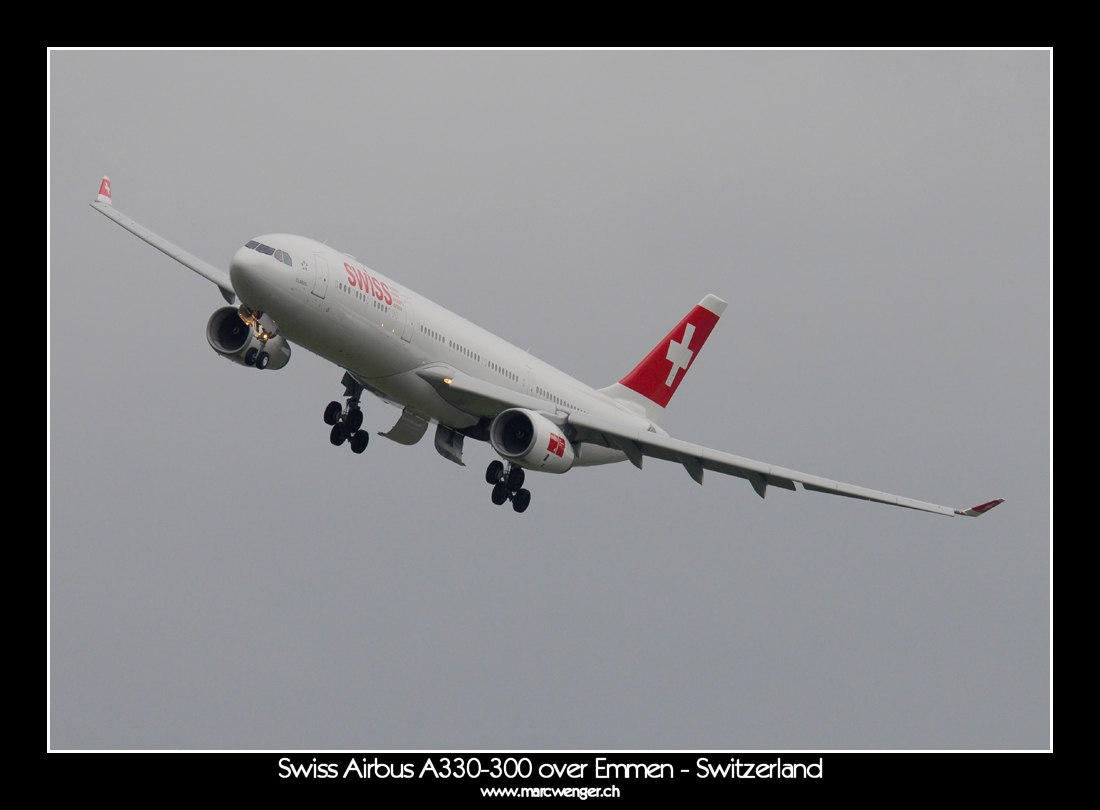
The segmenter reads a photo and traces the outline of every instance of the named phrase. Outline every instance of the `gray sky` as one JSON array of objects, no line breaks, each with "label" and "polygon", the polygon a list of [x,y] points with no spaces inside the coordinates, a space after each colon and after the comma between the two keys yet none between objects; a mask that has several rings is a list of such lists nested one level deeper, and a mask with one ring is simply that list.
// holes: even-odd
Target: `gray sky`
[{"label": "gray sky", "polygon": [[[1046,53],[52,53],[50,62],[50,656],[52,746],[62,748],[711,748],[1046,748],[1050,743],[1050,55]],[[999,496],[1008,502],[980,520],[952,519],[817,494],[771,490],[762,502],[746,482],[712,474],[700,488],[677,466],[658,461],[529,477],[533,504],[523,516],[492,505],[482,474],[492,450],[467,440],[465,469],[440,458],[428,438],[411,449],[375,436],[363,457],[329,446],[322,410],[341,393],[340,369],[298,348],[286,370],[261,374],[219,359],[204,340],[206,318],[223,303],[215,288],[87,207],[107,173],[118,209],[219,267],[251,236],[280,230],[319,238],[597,387],[618,380],[707,292],[730,305],[661,422],[672,435],[725,451],[915,498],[964,507]],[[388,430],[399,411],[369,401],[365,427]]]}]

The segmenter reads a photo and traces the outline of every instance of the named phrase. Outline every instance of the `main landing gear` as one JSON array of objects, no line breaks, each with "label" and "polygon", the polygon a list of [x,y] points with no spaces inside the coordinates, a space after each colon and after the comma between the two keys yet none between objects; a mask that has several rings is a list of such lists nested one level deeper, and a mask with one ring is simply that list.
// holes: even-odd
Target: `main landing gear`
[{"label": "main landing gear", "polygon": [[497,505],[501,505],[511,499],[514,511],[518,513],[524,512],[530,503],[531,495],[529,490],[522,488],[525,476],[523,468],[513,465],[506,471],[503,463],[499,460],[495,460],[489,464],[486,473],[486,482],[493,485],[492,502]]},{"label": "main landing gear", "polygon": [[342,406],[337,400],[329,403],[324,412],[324,422],[332,426],[330,433],[330,443],[338,447],[348,441],[353,452],[359,454],[364,452],[369,442],[369,433],[361,429],[363,421],[363,415],[359,405],[359,401],[362,391],[362,387],[356,386],[352,394],[347,400],[346,406]]}]

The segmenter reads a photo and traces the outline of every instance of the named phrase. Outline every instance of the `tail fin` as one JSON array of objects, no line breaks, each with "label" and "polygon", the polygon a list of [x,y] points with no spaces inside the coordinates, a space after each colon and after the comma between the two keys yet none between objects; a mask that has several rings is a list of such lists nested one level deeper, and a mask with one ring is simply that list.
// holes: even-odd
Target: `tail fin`
[{"label": "tail fin", "polygon": [[624,403],[633,410],[642,410],[651,421],[656,423],[727,306],[725,301],[708,294],[637,366],[618,383],[600,390],[605,394]]}]

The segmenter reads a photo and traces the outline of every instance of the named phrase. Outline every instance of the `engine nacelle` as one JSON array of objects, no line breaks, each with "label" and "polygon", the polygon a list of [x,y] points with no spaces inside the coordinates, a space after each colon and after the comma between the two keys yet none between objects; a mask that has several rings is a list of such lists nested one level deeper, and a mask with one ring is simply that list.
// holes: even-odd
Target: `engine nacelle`
[{"label": "engine nacelle", "polygon": [[[259,367],[273,370],[282,368],[289,362],[291,351],[289,343],[282,336],[274,335],[265,341],[256,336],[253,328],[242,320],[238,309],[234,307],[225,307],[216,311],[209,319],[206,332],[209,344],[217,353],[241,365],[256,366],[262,352],[267,354],[266,366],[261,358]],[[266,315],[260,321],[261,327],[273,330],[274,324],[265,324]]]},{"label": "engine nacelle", "polygon": [[490,442],[496,452],[513,463],[532,470],[554,473],[564,473],[572,467],[575,459],[574,448],[559,427],[543,416],[530,410],[515,408],[501,412],[492,422],[490,428]]}]

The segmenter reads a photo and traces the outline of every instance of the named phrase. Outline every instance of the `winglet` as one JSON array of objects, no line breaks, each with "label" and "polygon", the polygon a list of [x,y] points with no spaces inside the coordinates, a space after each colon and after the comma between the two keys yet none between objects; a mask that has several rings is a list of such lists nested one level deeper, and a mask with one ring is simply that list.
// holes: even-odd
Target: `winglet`
[{"label": "winglet", "polygon": [[975,517],[979,516],[992,509],[998,505],[1004,502],[1004,498],[998,498],[970,508],[966,510],[956,510],[956,515],[961,515]]},{"label": "winglet", "polygon": [[96,202],[112,205],[111,188],[111,183],[109,177],[105,176],[102,179],[99,191],[96,197]]}]

